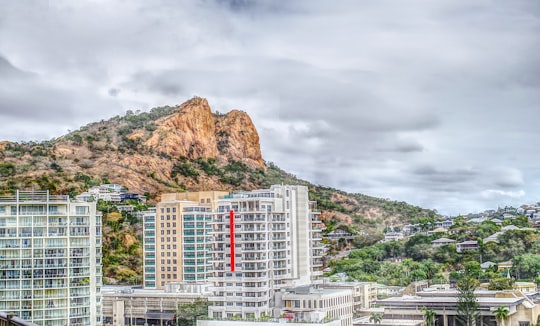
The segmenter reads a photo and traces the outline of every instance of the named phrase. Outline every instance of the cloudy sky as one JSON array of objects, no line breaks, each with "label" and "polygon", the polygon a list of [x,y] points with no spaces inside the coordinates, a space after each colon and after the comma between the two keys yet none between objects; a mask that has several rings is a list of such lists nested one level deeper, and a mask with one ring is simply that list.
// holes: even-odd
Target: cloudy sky
[{"label": "cloudy sky", "polygon": [[259,130],[264,158],[304,179],[349,191],[405,201],[447,214],[475,212],[500,206],[539,202],[540,193],[540,3],[536,0],[296,0],[292,1],[252,0],[59,1],[0,0],[0,139],[15,141],[51,139],[83,125],[132,110],[147,110],[156,106],[179,104],[195,95],[208,98],[213,109],[224,113],[235,107],[249,113]]}]

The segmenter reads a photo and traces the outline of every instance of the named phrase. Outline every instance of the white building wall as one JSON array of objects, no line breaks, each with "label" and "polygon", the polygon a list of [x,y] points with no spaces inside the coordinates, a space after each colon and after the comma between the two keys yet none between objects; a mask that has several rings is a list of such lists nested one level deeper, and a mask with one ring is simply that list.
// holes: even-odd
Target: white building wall
[{"label": "white building wall", "polygon": [[[309,208],[308,191],[306,186],[290,186],[278,185],[268,189],[230,195],[218,200],[218,211],[214,219],[214,275],[211,279],[214,283],[214,295],[208,300],[214,303],[209,309],[209,317],[220,318],[239,316],[243,318],[267,316],[272,314],[274,292],[284,287],[309,284],[314,277],[312,255],[313,244],[312,215]],[[230,226],[229,212],[232,208],[235,213],[235,248],[235,271],[231,270]]]},{"label": "white building wall", "polygon": [[0,310],[11,313],[40,325],[60,326],[69,325],[96,325],[101,323],[101,314],[100,291],[102,281],[101,252],[101,216],[96,214],[96,203],[71,202],[67,196],[54,196],[45,191],[34,191],[28,192],[18,191],[14,197],[0,197]]}]

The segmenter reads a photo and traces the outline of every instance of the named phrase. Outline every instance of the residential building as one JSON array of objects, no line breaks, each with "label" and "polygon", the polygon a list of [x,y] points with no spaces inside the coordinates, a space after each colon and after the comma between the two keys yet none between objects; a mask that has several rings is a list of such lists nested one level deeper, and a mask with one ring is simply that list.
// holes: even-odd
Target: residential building
[{"label": "residential building", "polygon": [[149,289],[156,289],[156,225],[156,208],[154,207],[146,211],[142,212],[143,230],[143,287]]},{"label": "residential building", "polygon": [[213,247],[214,275],[211,279],[214,283],[214,295],[208,299],[213,303],[209,308],[209,318],[224,318],[239,317],[244,319],[271,316],[274,306],[274,294],[282,288],[306,285],[316,282],[321,273],[324,246],[320,244],[322,227],[314,203],[309,201],[307,186],[274,185],[269,189],[241,192],[225,196],[218,200],[217,212],[213,220],[214,249]]},{"label": "residential building", "polygon": [[355,235],[351,233],[346,230],[342,229],[335,229],[327,234],[325,237],[329,239],[329,240],[338,241],[341,239],[348,240],[353,240],[355,237]]},{"label": "residential building", "polygon": [[382,298],[389,297],[393,297],[402,295],[406,287],[402,286],[390,286],[383,284],[378,284],[377,287],[377,297],[379,298],[384,297]]},{"label": "residential building", "polygon": [[504,233],[505,232],[496,232],[491,235],[483,239],[483,243],[493,242],[498,243],[498,237]]},{"label": "residential building", "polygon": [[489,261],[482,263],[480,266],[482,270],[482,272],[486,272],[486,270],[492,267],[497,265],[496,263]]},{"label": "residential building", "polygon": [[404,234],[401,232],[387,232],[386,234],[385,232],[384,239],[380,241],[382,242],[397,241],[398,241],[404,238]]},{"label": "residential building", "polygon": [[509,272],[513,265],[512,261],[507,261],[503,262],[499,262],[497,265],[497,271],[500,272]]},{"label": "residential building", "polygon": [[[384,319],[395,319],[422,320],[424,313],[422,308],[432,309],[436,315],[436,324],[447,326],[461,325],[457,319],[458,311],[457,313],[458,291],[452,290],[420,292],[413,296],[408,296],[394,297],[376,301],[380,306],[384,308]],[[536,304],[519,291],[476,291],[475,293],[479,306],[478,311],[480,315],[481,325],[490,326],[496,326],[495,311],[497,307],[504,306],[509,309],[508,319],[505,324],[508,325],[527,325],[536,321],[540,311],[540,306]]]},{"label": "residential building", "polygon": [[467,251],[478,251],[478,242],[475,240],[468,240],[470,241],[466,241],[459,243],[456,244],[456,250],[459,254],[460,253]]},{"label": "residential building", "polygon": [[437,221],[435,222],[435,226],[436,228],[440,228],[449,229],[453,224],[453,220],[449,219],[442,221]]},{"label": "residential building", "polygon": [[353,312],[353,296],[351,288],[316,288],[309,286],[284,289],[276,293],[275,297],[276,315],[280,315],[294,323],[299,322],[321,323],[325,321],[339,320],[341,326],[352,326]]},{"label": "residential building", "polygon": [[[161,201],[156,205],[155,222],[155,233],[151,231],[152,222],[148,222],[145,226],[145,274],[148,269],[149,277],[145,276],[145,286],[147,279],[149,288],[153,287],[150,277],[155,276],[155,288],[163,289],[168,282],[199,281],[205,281],[213,275],[211,251],[214,243],[211,235],[212,227],[211,223],[218,198],[227,195],[227,192],[217,191],[207,191],[203,192],[194,192],[162,194]],[[155,264],[155,274],[152,274],[151,264],[153,259]],[[152,240],[155,244],[155,254],[151,250]],[[147,221],[151,221],[150,215]]]},{"label": "residential building", "polygon": [[456,240],[445,238],[444,237],[432,241],[431,243],[432,247],[437,247],[452,244],[456,244],[457,242]]},{"label": "residential building", "polygon": [[106,325],[123,326],[128,325],[169,325],[173,324],[175,314],[179,305],[188,303],[192,303],[196,300],[206,300],[210,292],[208,291],[209,283],[191,282],[183,283],[168,283],[166,287],[162,290],[154,289],[137,289],[128,287],[116,286],[103,286],[102,291],[103,323]]},{"label": "residential building", "polygon": [[74,325],[101,325],[101,313],[100,290],[102,284],[101,241],[101,215],[96,214],[96,203],[71,201],[68,196],[52,195],[47,191],[17,191],[14,196],[0,197],[0,311],[8,312],[39,325],[55,326]]}]

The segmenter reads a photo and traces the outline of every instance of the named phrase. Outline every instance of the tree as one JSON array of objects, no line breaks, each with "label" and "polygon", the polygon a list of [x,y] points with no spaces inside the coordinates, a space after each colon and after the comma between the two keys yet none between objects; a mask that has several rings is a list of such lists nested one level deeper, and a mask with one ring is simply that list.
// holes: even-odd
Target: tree
[{"label": "tree", "polygon": [[197,321],[197,317],[202,316],[208,316],[208,310],[209,302],[201,299],[197,299],[192,303],[188,303],[179,305],[176,314],[177,325],[186,326],[196,325]]},{"label": "tree", "polygon": [[492,279],[491,279],[488,286],[488,290],[511,290],[513,287],[515,281],[506,277],[500,277]]},{"label": "tree", "polygon": [[427,307],[422,307],[422,309],[420,309],[424,312],[424,316],[425,326],[435,326],[436,322],[436,316],[435,312],[431,309],[425,308]]},{"label": "tree", "polygon": [[467,262],[466,262],[464,267],[465,273],[466,276],[471,277],[477,279],[479,279],[482,273],[482,269],[480,263],[479,263],[475,261],[469,261]]},{"label": "tree", "polygon": [[369,320],[369,321],[374,323],[379,324],[382,322],[383,316],[381,313],[371,313]]},{"label": "tree", "polygon": [[508,319],[509,313],[509,308],[505,306],[499,306],[494,310],[495,314],[495,317],[499,325],[500,325],[504,326],[504,322]]},{"label": "tree", "polygon": [[479,318],[479,304],[476,296],[474,292],[479,284],[478,280],[471,276],[466,274],[457,284],[458,289],[457,318],[463,326],[475,326]]}]

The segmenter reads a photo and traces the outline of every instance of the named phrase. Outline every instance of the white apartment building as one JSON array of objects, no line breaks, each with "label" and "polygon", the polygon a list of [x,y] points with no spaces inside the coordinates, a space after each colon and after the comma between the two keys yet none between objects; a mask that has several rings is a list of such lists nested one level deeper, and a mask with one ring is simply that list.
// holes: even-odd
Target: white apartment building
[{"label": "white apartment building", "polygon": [[18,191],[14,196],[0,197],[0,311],[8,312],[39,325],[50,326],[79,325],[101,325],[101,313],[100,290],[102,284],[101,243],[101,216],[96,213],[96,204],[85,202],[71,202],[68,196],[51,195],[46,191]]},{"label": "white apartment building", "polygon": [[214,276],[210,280],[214,283],[213,294],[209,299],[212,303],[209,309],[209,318],[229,318],[237,316],[245,319],[272,316],[275,305],[274,293],[285,287],[308,285],[315,282],[321,274],[323,247],[320,243],[322,229],[318,214],[314,209],[314,203],[309,201],[307,186],[274,185],[269,189],[232,194],[218,199],[217,210],[213,220],[214,245],[213,250]]}]

